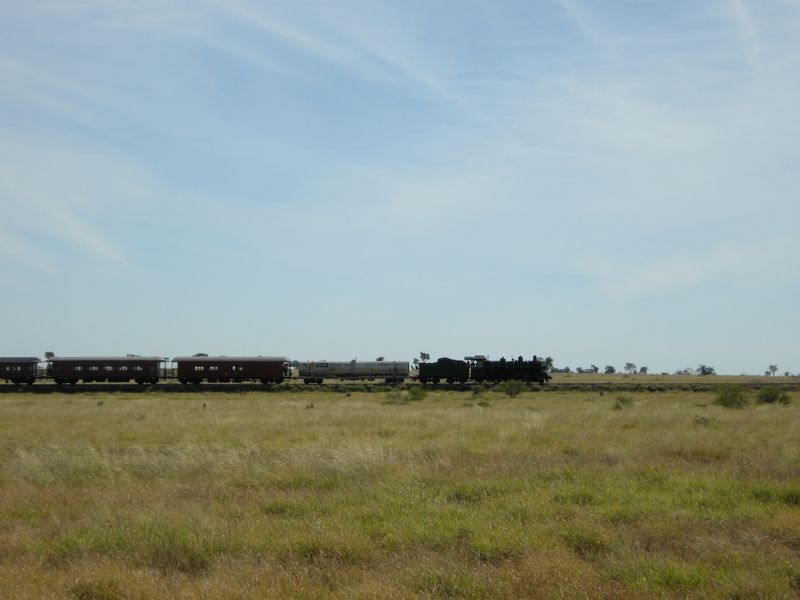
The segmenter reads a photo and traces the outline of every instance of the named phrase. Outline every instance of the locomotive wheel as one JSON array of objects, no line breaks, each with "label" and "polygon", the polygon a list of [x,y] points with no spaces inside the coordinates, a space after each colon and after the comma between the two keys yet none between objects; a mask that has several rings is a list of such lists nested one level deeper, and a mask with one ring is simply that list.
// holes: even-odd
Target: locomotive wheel
[{"label": "locomotive wheel", "polygon": [[441,380],[437,377],[436,377],[432,379],[432,383],[435,385],[437,385],[440,381]]},{"label": "locomotive wheel", "polygon": [[465,377],[463,377],[458,380],[460,382],[458,383],[465,384],[467,382],[467,378]]},{"label": "locomotive wheel", "polygon": [[454,378],[450,377],[449,377],[446,379],[447,383],[452,385],[454,382],[455,381]]},{"label": "locomotive wheel", "polygon": [[184,378],[180,378],[182,379],[179,379],[180,383],[184,385],[188,384],[188,379]]}]

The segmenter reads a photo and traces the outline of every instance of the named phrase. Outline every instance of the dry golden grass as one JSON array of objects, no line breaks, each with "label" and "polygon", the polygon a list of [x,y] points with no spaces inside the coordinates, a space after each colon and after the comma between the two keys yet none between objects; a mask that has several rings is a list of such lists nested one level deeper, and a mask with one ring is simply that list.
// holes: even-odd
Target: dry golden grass
[{"label": "dry golden grass", "polygon": [[489,388],[480,392],[436,391],[422,401],[408,401],[407,392],[316,392],[224,394],[55,394],[44,396],[6,394],[0,397],[0,598],[687,598],[792,598],[800,596],[800,421],[797,397],[787,406],[762,405],[738,411],[714,406],[711,393],[678,391],[617,393],[528,391],[512,400]]}]

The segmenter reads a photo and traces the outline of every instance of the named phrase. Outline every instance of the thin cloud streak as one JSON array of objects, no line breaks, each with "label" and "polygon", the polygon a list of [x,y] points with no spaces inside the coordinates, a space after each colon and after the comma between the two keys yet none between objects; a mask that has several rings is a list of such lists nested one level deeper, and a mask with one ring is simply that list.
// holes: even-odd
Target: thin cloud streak
[{"label": "thin cloud streak", "polygon": [[715,280],[722,279],[733,282],[745,275],[750,286],[758,282],[764,285],[790,283],[800,278],[800,268],[795,261],[788,264],[774,262],[774,256],[800,257],[800,244],[796,239],[784,237],[754,237],[747,243],[734,243],[730,242],[718,244],[691,258],[677,258],[654,260],[638,260],[634,258],[626,264],[609,258],[589,257],[575,264],[575,270],[589,278],[593,285],[600,289],[605,296],[627,302],[642,297],[667,294],[677,296],[686,294],[690,289],[713,285]]}]

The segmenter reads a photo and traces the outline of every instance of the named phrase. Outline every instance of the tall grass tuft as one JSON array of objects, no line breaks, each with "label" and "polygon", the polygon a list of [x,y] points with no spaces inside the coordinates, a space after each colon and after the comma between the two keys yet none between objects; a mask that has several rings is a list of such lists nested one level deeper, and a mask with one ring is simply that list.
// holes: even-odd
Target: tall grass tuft
[{"label": "tall grass tuft", "polygon": [[422,593],[427,597],[440,598],[463,598],[470,599],[487,597],[487,590],[485,584],[477,578],[474,572],[466,568],[453,565],[446,568],[439,567],[432,569],[423,570],[414,577],[416,590]]},{"label": "tall grass tuft", "polygon": [[69,589],[69,597],[78,600],[120,600],[127,597],[121,590],[119,584],[112,579],[105,578],[103,579],[77,580]]}]

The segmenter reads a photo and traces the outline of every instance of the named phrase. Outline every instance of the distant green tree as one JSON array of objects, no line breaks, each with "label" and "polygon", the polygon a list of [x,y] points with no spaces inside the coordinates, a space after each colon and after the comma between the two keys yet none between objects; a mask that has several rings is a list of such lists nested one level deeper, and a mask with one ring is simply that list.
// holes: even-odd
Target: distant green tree
[{"label": "distant green tree", "polygon": [[423,362],[427,362],[429,359],[430,361],[430,355],[429,353],[421,352],[420,355],[420,360]]},{"label": "distant green tree", "polygon": [[648,373],[649,368],[646,366],[639,368],[639,373],[645,375]]},{"label": "distant green tree", "polygon": [[610,365],[607,365],[604,370],[604,373],[607,374],[612,374],[616,373],[616,368]]},{"label": "distant green tree", "polygon": [[378,362],[382,362],[386,359],[384,358],[386,357],[380,356],[376,358],[377,363]]},{"label": "distant green tree", "polygon": [[597,365],[592,364],[589,370],[594,373],[598,373],[599,371],[599,367],[595,366]]},{"label": "distant green tree", "polygon": [[45,360],[49,360],[53,358],[55,358],[55,353],[50,351],[44,352]]},{"label": "distant green tree", "polygon": [[774,376],[778,369],[778,366],[776,365],[770,365],[769,368],[770,373],[771,371],[772,376]]},{"label": "distant green tree", "polygon": [[553,369],[553,365],[554,363],[553,358],[549,356],[542,360],[543,368],[545,371],[549,371]]},{"label": "distant green tree", "polygon": [[624,367],[625,372],[631,374],[636,372],[636,365],[630,362],[627,362]]},{"label": "distant green tree", "polygon": [[716,375],[714,367],[709,366],[701,364],[696,371],[697,374],[703,376],[712,375]]}]

